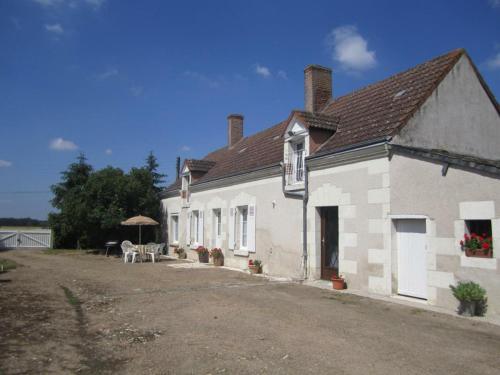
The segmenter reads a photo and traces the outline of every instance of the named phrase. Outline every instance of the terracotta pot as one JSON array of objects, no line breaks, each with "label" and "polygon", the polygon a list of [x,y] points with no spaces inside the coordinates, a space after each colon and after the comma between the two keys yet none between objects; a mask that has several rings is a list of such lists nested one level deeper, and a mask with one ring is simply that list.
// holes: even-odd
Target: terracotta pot
[{"label": "terracotta pot", "polygon": [[223,266],[224,264],[224,258],[222,257],[215,257],[217,258],[213,258],[213,262],[214,266]]},{"label": "terracotta pot", "polygon": [[332,281],[333,289],[338,290],[343,290],[345,287],[345,280],[342,278],[332,278]]},{"label": "terracotta pot", "polygon": [[261,272],[261,267],[253,265],[249,265],[251,266],[248,266],[249,270],[252,274],[260,274]]},{"label": "terracotta pot", "polygon": [[488,258],[492,258],[492,249],[484,250],[478,249],[480,250],[474,250],[467,248],[466,247],[465,252],[466,256],[469,257]]},{"label": "terracotta pot", "polygon": [[201,263],[209,263],[209,254],[207,253],[198,253],[199,261]]}]

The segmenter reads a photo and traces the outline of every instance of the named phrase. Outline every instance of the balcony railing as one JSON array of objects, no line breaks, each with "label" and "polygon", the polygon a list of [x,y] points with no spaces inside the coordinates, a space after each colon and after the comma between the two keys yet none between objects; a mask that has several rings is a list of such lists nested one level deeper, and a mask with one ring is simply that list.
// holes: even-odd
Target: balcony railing
[{"label": "balcony railing", "polygon": [[304,150],[299,151],[290,153],[288,159],[288,163],[285,163],[285,167],[286,183],[288,185],[292,185],[302,183],[304,180]]}]

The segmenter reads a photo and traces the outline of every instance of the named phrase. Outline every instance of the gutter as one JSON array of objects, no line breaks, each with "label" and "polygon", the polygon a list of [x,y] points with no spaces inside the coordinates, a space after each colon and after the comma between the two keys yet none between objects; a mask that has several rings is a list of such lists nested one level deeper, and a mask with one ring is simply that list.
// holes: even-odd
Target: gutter
[{"label": "gutter", "polygon": [[309,196],[308,175],[309,169],[306,163],[304,163],[304,192],[291,192],[286,190],[286,173],[283,162],[280,162],[280,166],[282,171],[282,190],[285,197],[290,198],[298,199],[302,199],[303,205],[303,228],[302,239],[303,245],[302,249],[303,267],[303,280],[306,280],[308,276],[308,261],[307,238],[307,207]]}]

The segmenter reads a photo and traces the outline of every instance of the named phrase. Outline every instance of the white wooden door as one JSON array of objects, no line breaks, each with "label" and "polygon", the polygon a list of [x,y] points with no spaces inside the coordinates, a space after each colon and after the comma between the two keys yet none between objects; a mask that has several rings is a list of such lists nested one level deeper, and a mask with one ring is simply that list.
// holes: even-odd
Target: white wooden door
[{"label": "white wooden door", "polygon": [[398,294],[420,298],[427,299],[427,292],[426,247],[426,224],[424,219],[402,219],[396,221],[398,249]]}]

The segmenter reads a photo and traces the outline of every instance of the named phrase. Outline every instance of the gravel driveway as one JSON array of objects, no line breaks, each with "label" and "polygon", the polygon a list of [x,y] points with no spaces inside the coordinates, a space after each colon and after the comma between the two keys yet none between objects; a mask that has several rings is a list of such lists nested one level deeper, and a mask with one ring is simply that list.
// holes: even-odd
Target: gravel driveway
[{"label": "gravel driveway", "polygon": [[0,257],[13,260],[19,264],[18,268],[0,276],[0,374],[42,373],[199,374],[488,374],[500,374],[500,327],[475,320],[467,320],[418,309],[290,283],[280,283],[224,269],[170,267],[178,261],[165,261],[155,264],[123,264],[119,259],[97,255],[50,255],[37,251],[10,251],[0,253]]}]

